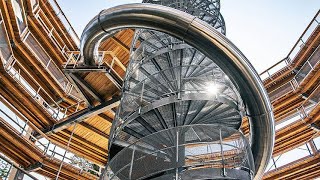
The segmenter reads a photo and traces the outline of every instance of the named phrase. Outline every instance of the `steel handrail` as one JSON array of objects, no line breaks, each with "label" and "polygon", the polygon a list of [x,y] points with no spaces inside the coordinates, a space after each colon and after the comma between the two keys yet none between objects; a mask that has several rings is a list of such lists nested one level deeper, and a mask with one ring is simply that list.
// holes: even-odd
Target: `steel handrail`
[{"label": "steel handrail", "polygon": [[[320,23],[317,19],[319,16],[320,18],[320,10],[319,10],[308,25],[302,34],[298,39],[297,41],[289,52],[287,56],[283,59],[270,67],[258,75],[262,76],[267,73],[269,74],[268,78],[272,77],[271,76],[268,72],[283,62],[287,61],[286,64],[290,66],[294,61],[294,59],[295,57],[291,59],[291,56],[296,48],[298,47],[299,41],[300,43],[306,34],[310,29],[309,29],[314,23],[319,24],[313,30],[313,31],[318,27]],[[299,51],[294,55],[296,56],[299,52]],[[283,66],[282,68],[286,67],[287,66]]]}]

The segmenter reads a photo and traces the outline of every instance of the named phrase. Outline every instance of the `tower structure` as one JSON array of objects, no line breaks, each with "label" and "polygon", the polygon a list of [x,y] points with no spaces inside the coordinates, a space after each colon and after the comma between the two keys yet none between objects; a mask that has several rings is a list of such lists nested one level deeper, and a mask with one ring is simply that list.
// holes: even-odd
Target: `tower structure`
[{"label": "tower structure", "polygon": [[[219,1],[144,1],[150,3],[124,5],[101,11],[86,27],[81,38],[81,50],[85,65],[101,64],[95,53],[101,40],[110,38],[116,32],[125,28],[135,28],[135,35],[132,42],[130,58],[123,84],[121,101],[112,125],[109,142],[109,159],[105,175],[110,179],[250,179],[261,176],[272,153],[274,134],[271,106],[266,93],[257,74],[241,52],[224,36],[225,28],[223,19],[219,12],[220,6]],[[248,119],[250,123],[250,132],[245,135],[239,130],[244,119]]]},{"label": "tower structure", "polygon": [[[153,178],[158,179],[192,179],[231,178],[250,179],[254,173],[254,167],[250,147],[246,139],[239,130],[245,110],[242,100],[238,92],[229,78],[212,60],[195,48],[180,40],[162,32],[145,29],[136,29],[131,49],[131,57],[124,82],[122,98],[118,113],[113,123],[112,138],[110,149],[110,161],[109,165],[113,173],[112,178],[129,179]],[[190,14],[204,21],[224,35],[226,31],[224,20],[220,12],[220,1],[180,0],[146,0],[142,2],[168,6]]]}]

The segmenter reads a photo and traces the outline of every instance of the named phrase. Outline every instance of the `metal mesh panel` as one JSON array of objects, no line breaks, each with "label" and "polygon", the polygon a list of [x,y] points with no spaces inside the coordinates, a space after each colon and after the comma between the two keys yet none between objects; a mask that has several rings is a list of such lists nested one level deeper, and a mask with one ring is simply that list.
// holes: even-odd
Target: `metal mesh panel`
[{"label": "metal mesh panel", "polygon": [[250,147],[245,137],[239,132],[231,128],[219,125],[191,125],[189,126],[177,127],[168,129],[154,133],[139,140],[133,144],[125,148],[121,151],[110,161],[109,166],[114,175],[109,178],[132,179],[136,179],[147,178],[159,174],[165,174],[176,168],[188,170],[206,168],[231,169],[239,168],[245,169],[248,177],[254,172],[254,167]]},{"label": "metal mesh panel", "polygon": [[[145,29],[137,29],[132,43],[130,60],[124,81],[123,97],[113,124],[111,139],[117,146],[122,146],[123,150],[115,153],[108,165],[112,179],[138,179],[164,177],[191,176],[187,173],[181,173],[200,168],[219,169],[220,174],[225,175],[226,169],[243,168],[248,170],[243,172],[248,178],[254,171],[250,148],[244,137],[237,130],[241,126],[244,107],[242,100],[237,90],[226,74],[209,58],[183,41],[172,37],[164,33]],[[225,34],[225,27],[223,19],[220,13],[220,2],[216,0],[145,0],[144,3],[150,3],[159,4],[175,8],[189,13],[201,19],[217,29],[221,33]]]}]

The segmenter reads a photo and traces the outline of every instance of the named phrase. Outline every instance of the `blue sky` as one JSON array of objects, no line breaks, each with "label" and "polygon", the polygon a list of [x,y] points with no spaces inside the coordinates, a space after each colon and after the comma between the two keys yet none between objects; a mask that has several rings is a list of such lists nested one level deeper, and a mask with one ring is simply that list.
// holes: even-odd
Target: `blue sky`
[{"label": "blue sky", "polygon": [[[254,0],[221,0],[221,12],[225,19],[227,30],[227,36],[247,57],[258,71],[261,72],[285,57],[318,10],[320,7],[320,0],[266,0],[262,1]],[[77,32],[80,36],[85,25],[97,14],[103,9],[122,4],[141,2],[141,0],[81,0],[58,0],[61,7]]]}]

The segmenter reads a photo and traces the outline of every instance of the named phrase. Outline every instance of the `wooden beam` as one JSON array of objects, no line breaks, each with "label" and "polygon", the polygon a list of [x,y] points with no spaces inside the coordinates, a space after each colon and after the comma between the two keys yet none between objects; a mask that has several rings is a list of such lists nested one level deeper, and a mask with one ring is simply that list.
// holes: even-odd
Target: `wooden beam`
[{"label": "wooden beam", "polygon": [[[80,147],[71,143],[69,151],[81,157],[83,157],[90,161],[100,165],[104,165],[104,164],[101,160],[101,156],[92,156],[92,151],[89,151],[89,148],[87,148],[84,146],[83,145]],[[50,136],[50,140],[52,141],[59,146],[64,147],[65,147],[68,142],[68,139],[63,138],[59,133],[59,135],[55,134]]]},{"label": "wooden beam", "polygon": [[130,53],[130,48],[121,41],[115,37],[113,36],[111,39],[124,50],[128,53]]},{"label": "wooden beam", "polygon": [[[70,140],[71,144],[72,144],[79,147],[82,150],[86,150],[90,152],[91,152],[91,154],[96,156],[103,157],[104,155],[107,156],[108,151],[105,149],[97,145],[92,142],[87,140],[76,134],[73,134],[73,137],[71,141]],[[66,142],[67,143],[69,138],[71,134],[71,131],[67,130],[62,130],[64,131],[60,131],[59,134],[56,134],[60,137],[63,138],[64,142]],[[83,147],[85,146],[86,148]]]},{"label": "wooden beam", "polygon": [[72,79],[76,82],[86,91],[93,97],[98,101],[101,102],[103,102],[103,99],[97,91],[91,87],[91,85],[89,84],[77,74],[69,73],[71,74],[69,74]]},{"label": "wooden beam", "polygon": [[318,168],[319,171],[320,167],[319,165],[318,165],[320,161],[320,154],[318,154],[314,156],[307,156],[298,160],[281,167],[274,170],[270,171],[264,175],[263,179],[267,180],[268,179],[272,180],[275,179],[293,179],[288,177],[290,176],[293,176],[301,172],[304,174],[309,174],[307,171],[311,169],[314,165],[315,166]]},{"label": "wooden beam", "polygon": [[102,114],[98,114],[98,116],[106,120],[111,123],[113,122],[113,119],[106,115],[107,114],[100,113]]},{"label": "wooden beam", "polygon": [[24,104],[44,125],[45,126],[51,125],[55,122],[56,122],[54,118],[40,105],[27,91],[26,88],[21,85],[17,82],[9,75],[4,72],[0,72],[1,78],[0,77],[0,82],[3,90],[4,89],[5,89],[17,98],[18,102],[20,101],[20,103]]},{"label": "wooden beam", "polygon": [[85,122],[80,122],[79,124],[84,127],[97,134],[104,138],[109,139],[109,134],[107,134],[104,132],[103,132],[95,127]]}]

